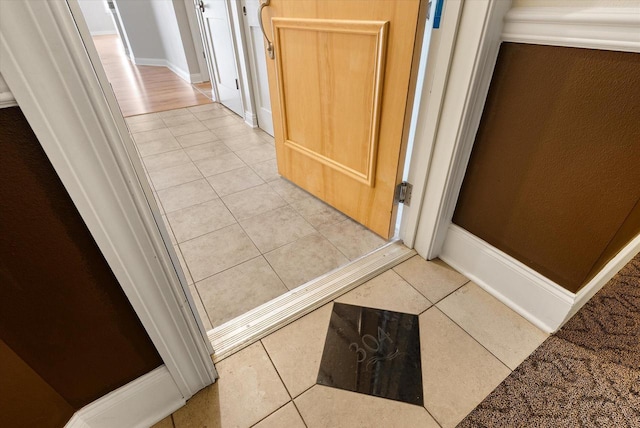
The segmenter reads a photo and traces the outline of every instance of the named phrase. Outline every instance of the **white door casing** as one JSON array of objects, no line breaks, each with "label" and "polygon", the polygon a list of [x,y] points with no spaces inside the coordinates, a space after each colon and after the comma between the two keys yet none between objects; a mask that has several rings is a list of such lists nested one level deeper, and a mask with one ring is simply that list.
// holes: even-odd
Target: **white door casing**
[{"label": "white door casing", "polygon": [[[174,398],[166,407],[149,409],[158,412],[150,417],[163,417],[217,377],[210,356],[210,345],[181,283],[186,283],[182,273],[177,274],[170,251],[165,244],[168,239],[148,183],[139,180],[136,170],[143,171],[137,156],[129,156],[135,149],[103,70],[99,63],[94,70],[89,57],[98,58],[94,46],[83,44],[80,32],[86,37],[91,37],[76,0],[62,2],[0,2],[0,73],[23,112],[74,203],[164,362],[164,368],[154,376]],[[132,412],[120,416],[120,421],[132,416],[127,425],[134,426],[145,423],[150,416]],[[119,401],[131,404],[139,389],[128,388],[129,399]],[[117,406],[104,406],[103,409],[119,410]]]},{"label": "white door casing", "polygon": [[273,136],[273,121],[269,93],[269,87],[266,63],[265,49],[262,32],[259,25],[258,16],[259,0],[243,0],[242,3],[244,15],[244,28],[247,44],[247,53],[249,58],[252,92],[259,127],[269,134]]}]

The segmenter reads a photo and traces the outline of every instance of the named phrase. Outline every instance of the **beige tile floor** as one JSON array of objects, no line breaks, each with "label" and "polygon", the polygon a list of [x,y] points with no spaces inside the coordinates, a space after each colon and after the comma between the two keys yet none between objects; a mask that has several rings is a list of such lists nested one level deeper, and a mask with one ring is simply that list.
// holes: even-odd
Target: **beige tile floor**
[{"label": "beige tile floor", "polygon": [[383,245],[384,240],[278,175],[273,138],[259,129],[255,130],[244,124],[240,118],[218,104],[208,104],[195,107],[129,117],[127,123],[132,133],[158,203],[205,327],[210,329],[242,314],[306,282],[341,266]]},{"label": "beige tile floor", "polygon": [[441,261],[428,262],[416,256],[340,297],[335,301],[419,315],[424,395],[424,407],[331,388],[315,384],[331,312],[331,302],[218,363],[219,380],[190,399],[185,406],[155,426],[168,428],[203,427],[279,427],[325,427],[329,428],[354,427],[454,427],[522,361],[545,340],[545,334]]}]

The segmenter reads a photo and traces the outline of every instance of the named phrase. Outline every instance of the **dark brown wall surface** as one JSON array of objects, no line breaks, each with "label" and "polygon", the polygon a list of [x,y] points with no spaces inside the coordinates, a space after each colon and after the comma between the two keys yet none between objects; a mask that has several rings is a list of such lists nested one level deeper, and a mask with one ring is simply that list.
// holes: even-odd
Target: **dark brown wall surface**
[{"label": "dark brown wall surface", "polygon": [[78,409],[105,394],[160,366],[162,361],[87,228],[19,108],[0,109],[0,239],[0,338],[58,394],[74,409]]},{"label": "dark brown wall surface", "polygon": [[59,427],[64,425],[74,413],[74,409],[0,339],[0,426],[14,428]]},{"label": "dark brown wall surface", "polygon": [[640,231],[640,217],[637,204],[640,198],[640,54],[597,50],[504,43],[501,48],[483,115],[453,220],[458,225],[522,262],[571,291],[575,292]]}]

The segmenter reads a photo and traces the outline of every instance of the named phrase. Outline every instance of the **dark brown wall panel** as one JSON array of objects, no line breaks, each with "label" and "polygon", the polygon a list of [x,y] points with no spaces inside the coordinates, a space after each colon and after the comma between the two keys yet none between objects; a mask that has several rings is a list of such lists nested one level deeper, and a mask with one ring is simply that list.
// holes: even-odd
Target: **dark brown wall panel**
[{"label": "dark brown wall panel", "polygon": [[640,197],[640,54],[572,48],[504,43],[501,48],[480,126],[453,219],[455,223],[570,290],[575,292],[639,231],[638,217],[631,214]]},{"label": "dark brown wall panel", "polygon": [[17,355],[0,339],[0,426],[16,428],[52,428],[64,426],[73,414],[75,410]]},{"label": "dark brown wall panel", "polygon": [[19,108],[0,108],[0,242],[0,338],[62,397],[74,408],[78,409],[105,394],[160,366],[162,361],[87,228]]}]

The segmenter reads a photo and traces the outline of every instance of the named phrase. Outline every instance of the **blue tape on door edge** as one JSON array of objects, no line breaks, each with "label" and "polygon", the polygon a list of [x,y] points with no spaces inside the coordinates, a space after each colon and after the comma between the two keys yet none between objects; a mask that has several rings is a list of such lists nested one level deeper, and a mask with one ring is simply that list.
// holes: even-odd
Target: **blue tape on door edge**
[{"label": "blue tape on door edge", "polygon": [[437,0],[435,7],[434,17],[433,24],[433,28],[436,29],[440,28],[440,24],[442,13],[444,0]]}]

